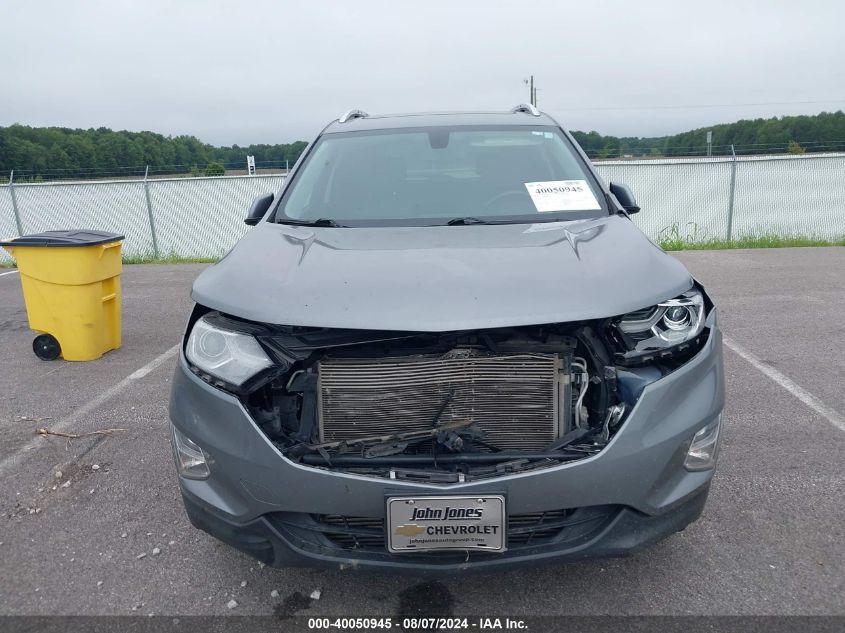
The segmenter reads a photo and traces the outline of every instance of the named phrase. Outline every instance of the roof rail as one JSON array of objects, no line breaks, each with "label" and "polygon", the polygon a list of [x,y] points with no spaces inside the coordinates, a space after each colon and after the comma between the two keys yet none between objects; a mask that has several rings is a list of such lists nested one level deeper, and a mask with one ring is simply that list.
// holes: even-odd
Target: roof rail
[{"label": "roof rail", "polygon": [[518,105],[511,110],[511,113],[526,113],[536,117],[539,117],[541,114],[539,110],[532,104],[527,104],[523,103]]},{"label": "roof rail", "polygon": [[365,118],[369,116],[366,112],[358,109],[351,109],[344,112],[338,120],[338,122],[341,124],[345,123],[350,120],[360,118]]}]

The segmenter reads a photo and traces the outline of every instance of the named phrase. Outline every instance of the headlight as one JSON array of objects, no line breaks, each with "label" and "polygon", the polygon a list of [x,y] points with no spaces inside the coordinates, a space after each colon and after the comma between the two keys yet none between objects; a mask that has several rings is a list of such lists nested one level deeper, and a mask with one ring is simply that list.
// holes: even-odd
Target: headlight
[{"label": "headlight", "polygon": [[248,380],[263,370],[270,367],[274,364],[252,335],[222,328],[210,323],[203,317],[196,321],[190,334],[186,348],[186,359],[200,371],[236,387],[240,387]]},{"label": "headlight", "polygon": [[704,299],[700,291],[693,289],[676,298],[660,303],[655,306],[623,315],[615,324],[616,329],[626,352],[623,356],[627,359],[650,357],[673,348],[683,349],[689,347],[684,345],[697,338],[704,329],[705,315]]}]

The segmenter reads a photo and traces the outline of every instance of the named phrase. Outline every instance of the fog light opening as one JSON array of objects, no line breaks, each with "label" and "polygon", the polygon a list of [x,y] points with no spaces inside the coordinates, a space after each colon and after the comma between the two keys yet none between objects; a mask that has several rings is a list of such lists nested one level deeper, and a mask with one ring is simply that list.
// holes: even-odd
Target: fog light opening
[{"label": "fog light opening", "polygon": [[718,441],[720,432],[721,414],[714,421],[698,431],[693,437],[684,462],[685,468],[690,471],[701,471],[711,469],[715,467],[716,460],[718,449]]},{"label": "fog light opening", "polygon": [[201,448],[194,442],[183,434],[171,424],[173,441],[174,455],[177,471],[179,475],[188,479],[200,480],[208,478],[210,474],[206,457]]}]

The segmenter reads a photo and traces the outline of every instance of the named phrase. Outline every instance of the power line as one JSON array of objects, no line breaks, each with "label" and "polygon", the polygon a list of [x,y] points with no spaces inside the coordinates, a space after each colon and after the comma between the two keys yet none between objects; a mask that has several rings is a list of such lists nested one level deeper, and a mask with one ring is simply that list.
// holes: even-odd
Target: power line
[{"label": "power line", "polygon": [[814,104],[837,103],[845,103],[845,98],[834,98],[836,99],[770,102],[743,103],[723,104],[673,105],[631,106],[595,106],[573,107],[550,107],[549,109],[564,111],[607,110],[653,110],[676,109],[696,109],[711,108],[734,107],[744,107],[778,105],[791,105]]}]

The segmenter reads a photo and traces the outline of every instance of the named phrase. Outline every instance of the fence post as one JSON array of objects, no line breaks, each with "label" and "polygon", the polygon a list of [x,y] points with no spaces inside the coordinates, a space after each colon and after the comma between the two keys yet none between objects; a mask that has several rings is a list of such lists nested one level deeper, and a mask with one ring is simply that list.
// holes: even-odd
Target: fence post
[{"label": "fence post", "polygon": [[732,232],[732,225],[734,206],[736,175],[736,165],[737,161],[733,143],[731,146],[732,157],[730,187],[727,220],[726,240],[731,242]]},{"label": "fence post", "polygon": [[155,259],[159,257],[159,251],[151,201],[148,182],[148,176],[149,166],[147,165],[145,170],[144,181],[144,186],[148,216],[151,234]]},{"label": "fence post", "polygon": [[15,220],[18,236],[22,236],[23,232],[22,225],[19,213],[14,185],[14,170],[10,170],[9,188]]}]

